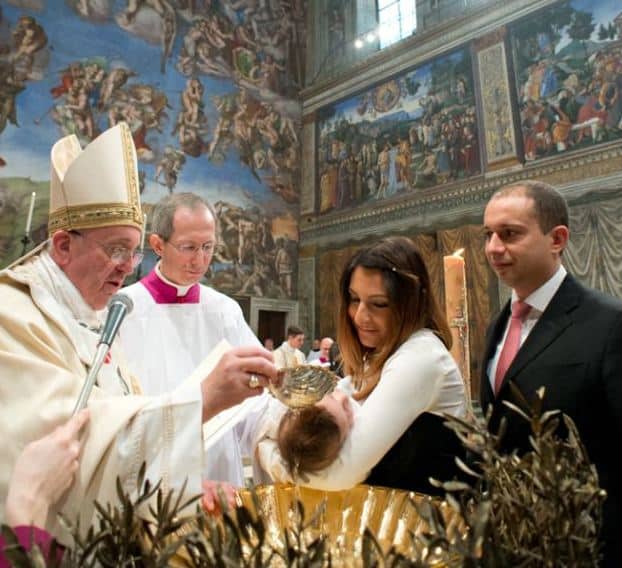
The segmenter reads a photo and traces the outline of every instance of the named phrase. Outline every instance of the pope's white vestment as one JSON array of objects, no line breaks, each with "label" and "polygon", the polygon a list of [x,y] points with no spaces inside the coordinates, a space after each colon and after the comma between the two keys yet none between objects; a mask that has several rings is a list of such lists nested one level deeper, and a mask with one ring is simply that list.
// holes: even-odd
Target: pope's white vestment
[{"label": "pope's white vestment", "polygon": [[[70,417],[96,350],[100,332],[91,329],[99,325],[98,315],[84,301],[78,291],[47,253],[43,251],[0,273],[0,398],[2,405],[0,418],[0,520],[4,522],[4,508],[10,474],[18,455],[26,444],[48,433]],[[91,418],[84,436],[83,449],[75,482],[64,499],[51,511],[45,528],[63,540],[67,540],[57,521],[58,509],[71,520],[80,515],[82,528],[88,528],[93,520],[94,498],[103,503],[116,501],[116,479],[119,475],[125,490],[136,490],[136,477],[143,461],[148,465],[147,476],[153,480],[163,479],[164,488],[179,488],[187,478],[187,494],[192,495],[201,493],[202,451],[202,401],[200,385],[187,383],[172,392],[153,397],[139,396],[140,387],[127,371],[120,351],[113,346],[110,359],[103,366],[89,402]]]}]

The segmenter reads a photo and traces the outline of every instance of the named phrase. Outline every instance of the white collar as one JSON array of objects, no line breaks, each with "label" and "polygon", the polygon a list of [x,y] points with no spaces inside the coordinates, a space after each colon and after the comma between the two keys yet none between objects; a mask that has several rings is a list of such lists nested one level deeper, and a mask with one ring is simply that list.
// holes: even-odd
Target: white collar
[{"label": "white collar", "polygon": [[[528,304],[540,313],[544,312],[546,308],[558,290],[567,274],[566,270],[560,263],[560,266],[550,279],[525,298],[524,302]],[[514,290],[512,290],[512,303],[518,300],[518,298]]]},{"label": "white collar", "polygon": [[170,286],[175,288],[177,291],[177,296],[182,297],[187,294],[189,289],[195,285],[194,283],[189,285],[180,285],[173,282],[166,278],[163,274],[160,267],[161,261],[158,261],[155,267],[155,272],[159,279]]},{"label": "white collar", "polygon": [[290,346],[286,339],[282,344],[281,348],[282,347],[285,351],[291,352],[289,353],[294,353],[297,349]]},{"label": "white collar", "polygon": [[47,250],[43,250],[39,256],[38,262],[35,262],[34,266],[42,277],[38,281],[41,286],[47,289],[58,302],[69,310],[76,321],[80,322],[90,328],[97,329],[101,324],[101,316],[104,311],[96,311],[88,305],[75,285],[53,259]]}]

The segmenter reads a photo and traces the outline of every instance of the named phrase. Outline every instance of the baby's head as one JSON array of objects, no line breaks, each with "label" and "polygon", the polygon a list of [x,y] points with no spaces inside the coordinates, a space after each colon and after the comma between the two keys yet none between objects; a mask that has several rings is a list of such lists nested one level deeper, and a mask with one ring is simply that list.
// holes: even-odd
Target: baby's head
[{"label": "baby's head", "polygon": [[292,477],[303,476],[307,473],[316,473],[326,468],[336,459],[353,423],[353,413],[349,397],[343,392],[337,390],[327,395],[314,406],[295,411],[291,410],[284,415],[280,423],[277,438],[278,449]]}]

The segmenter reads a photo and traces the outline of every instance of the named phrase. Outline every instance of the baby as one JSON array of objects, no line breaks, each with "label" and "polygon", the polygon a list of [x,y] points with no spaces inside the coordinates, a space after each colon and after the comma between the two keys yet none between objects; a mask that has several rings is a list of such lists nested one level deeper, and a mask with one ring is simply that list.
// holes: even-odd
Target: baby
[{"label": "baby", "polygon": [[268,459],[266,453],[274,449],[274,441],[285,469],[279,472],[272,468],[271,475],[274,481],[292,481],[307,474],[314,474],[328,467],[337,457],[354,421],[354,409],[357,404],[342,388],[337,388],[313,406],[296,410],[289,409],[277,400],[271,402],[270,414],[257,445],[257,455],[260,466],[275,461]]}]

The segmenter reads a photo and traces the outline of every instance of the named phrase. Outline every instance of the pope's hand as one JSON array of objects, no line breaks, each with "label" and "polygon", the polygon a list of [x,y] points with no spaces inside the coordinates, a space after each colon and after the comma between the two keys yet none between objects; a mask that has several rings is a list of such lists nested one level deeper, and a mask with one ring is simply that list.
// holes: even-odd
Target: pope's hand
[{"label": "pope's hand", "polygon": [[261,394],[269,381],[277,381],[277,370],[274,365],[272,353],[261,346],[235,348],[224,354],[214,369],[202,383],[203,405],[203,421],[205,422],[223,410],[238,404],[247,398]]}]

